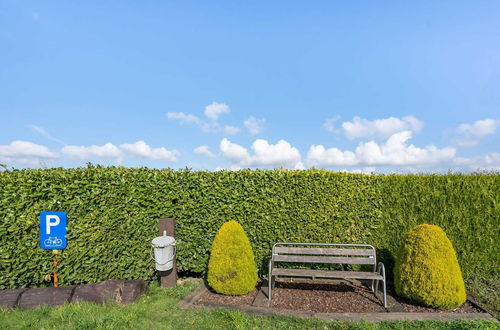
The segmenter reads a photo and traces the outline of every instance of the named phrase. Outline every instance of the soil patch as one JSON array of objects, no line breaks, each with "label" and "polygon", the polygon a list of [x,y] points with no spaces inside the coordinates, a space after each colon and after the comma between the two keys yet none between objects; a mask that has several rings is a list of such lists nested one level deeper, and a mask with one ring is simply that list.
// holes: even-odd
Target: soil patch
[{"label": "soil patch", "polygon": [[262,283],[260,280],[255,289],[249,293],[245,295],[235,296],[218,294],[210,288],[208,288],[207,292],[203,294],[200,298],[198,302],[202,303],[205,302],[225,305],[244,306],[251,306],[261,287]]},{"label": "soil patch", "polygon": [[[269,305],[270,309],[285,310],[292,310],[319,313],[387,313],[388,311],[383,305],[381,291],[377,298],[366,284],[358,281],[336,280],[328,280],[278,279],[273,290],[273,299]],[[248,294],[240,296],[229,296],[218,294],[210,289],[203,293],[196,303],[205,303],[230,306],[259,306],[256,302],[263,299],[267,304],[267,286],[263,288],[263,282],[259,281],[257,287]],[[395,306],[399,312],[418,313],[481,313],[484,312],[469,301],[457,308],[452,310],[442,310],[419,305],[397,296],[392,287],[387,287],[389,305],[393,307],[388,309],[393,313]],[[264,292],[265,297],[262,296],[261,288]],[[259,299],[255,298],[259,295]]]},{"label": "soil patch", "polygon": [[393,288],[388,288],[387,292],[394,297],[397,302],[402,305],[403,309],[407,312],[426,313],[430,313],[428,312],[435,313],[482,313],[483,311],[477,307],[467,300],[463,305],[457,308],[450,310],[442,310],[435,308],[419,305],[404,298],[397,296]]},{"label": "soil patch", "polygon": [[267,296],[267,281],[258,284],[257,288],[245,296],[225,296],[212,292],[203,284],[177,304],[184,309],[197,309],[210,310],[222,308],[227,308],[259,315],[285,315],[306,318],[317,318],[332,321],[365,321],[374,322],[408,320],[435,320],[444,321],[467,320],[494,320],[491,315],[476,307],[475,303],[468,302],[463,306],[452,311],[445,311],[414,305],[399,298],[395,300],[389,289],[387,297],[389,308],[385,309],[380,301],[382,294],[375,298],[367,285],[357,281],[345,281],[319,280],[313,281],[296,279],[292,280],[278,279],[273,294],[273,300],[270,305]]},{"label": "soil patch", "polygon": [[270,307],[282,309],[288,309],[327,313],[366,312],[387,312],[382,304],[367,287],[361,284],[355,284],[344,281],[339,281],[335,283],[303,281],[296,280],[291,282],[276,281],[276,285],[273,291],[273,298]]}]

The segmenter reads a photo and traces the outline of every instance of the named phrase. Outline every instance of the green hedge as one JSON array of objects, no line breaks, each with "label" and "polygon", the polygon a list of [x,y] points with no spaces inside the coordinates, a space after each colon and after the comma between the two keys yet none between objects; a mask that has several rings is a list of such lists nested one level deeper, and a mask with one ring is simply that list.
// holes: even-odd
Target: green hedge
[{"label": "green hedge", "polygon": [[202,273],[206,271],[212,239],[220,226],[228,220],[237,220],[243,225],[253,246],[258,267],[264,271],[272,244],[278,241],[343,242],[360,242],[374,244],[386,263],[392,265],[394,254],[406,230],[420,222],[441,225],[454,243],[467,283],[480,282],[499,292],[499,253],[496,242],[500,236],[499,216],[500,174],[444,175],[369,175],[338,173],[320,170],[299,171],[277,170],[254,170],[210,172],[200,172],[91,166],[77,169],[31,169],[0,172],[0,288],[29,287],[43,286],[43,275],[50,272],[52,253],[38,248],[39,224],[38,213],[45,210],[60,210],[68,213],[68,246],[63,252],[60,264],[60,279],[63,285],[91,282],[112,278],[153,280],[154,271],[149,252],[150,240],[157,235],[157,218],[167,216],[177,218],[178,268],[183,271]]},{"label": "green hedge", "polygon": [[424,223],[439,225],[443,228],[456,250],[468,291],[485,301],[493,309],[500,310],[500,210],[500,174],[443,175],[399,175],[379,176],[378,179],[382,181],[382,207],[384,220],[381,234],[376,241],[375,246],[383,251],[388,251],[388,257],[385,261],[392,267],[392,257],[407,231],[414,226]]}]

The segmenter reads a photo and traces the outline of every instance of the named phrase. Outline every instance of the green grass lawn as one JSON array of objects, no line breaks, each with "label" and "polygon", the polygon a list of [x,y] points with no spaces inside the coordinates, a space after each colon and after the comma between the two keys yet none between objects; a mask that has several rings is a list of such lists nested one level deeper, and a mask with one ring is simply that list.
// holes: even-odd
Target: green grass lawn
[{"label": "green grass lawn", "polygon": [[367,323],[331,322],[319,320],[277,316],[266,317],[246,314],[229,310],[215,310],[211,311],[197,310],[184,310],[177,307],[176,303],[185,296],[195,289],[198,284],[192,283],[187,283],[181,286],[166,289],[154,286],[135,303],[125,306],[114,304],[103,306],[87,303],[80,303],[70,304],[57,308],[43,307],[32,310],[0,310],[0,328],[5,329],[97,329],[120,329],[124,328],[145,329],[361,329],[500,329],[498,322],[490,321],[460,321],[450,322],[428,321],[409,322],[405,321],[391,322],[384,322],[376,324]]}]

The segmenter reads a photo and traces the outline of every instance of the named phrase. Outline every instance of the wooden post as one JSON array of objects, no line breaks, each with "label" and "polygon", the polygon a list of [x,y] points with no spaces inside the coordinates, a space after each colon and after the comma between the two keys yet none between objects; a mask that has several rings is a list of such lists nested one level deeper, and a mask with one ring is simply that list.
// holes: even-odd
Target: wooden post
[{"label": "wooden post", "polygon": [[[174,255],[173,267],[170,271],[158,272],[159,277],[160,279],[160,283],[162,287],[176,287],[177,277],[176,262],[176,258]],[[167,232],[167,236],[171,236],[175,238],[175,218],[160,218],[158,228],[159,226],[159,235],[162,236],[165,230]]]}]

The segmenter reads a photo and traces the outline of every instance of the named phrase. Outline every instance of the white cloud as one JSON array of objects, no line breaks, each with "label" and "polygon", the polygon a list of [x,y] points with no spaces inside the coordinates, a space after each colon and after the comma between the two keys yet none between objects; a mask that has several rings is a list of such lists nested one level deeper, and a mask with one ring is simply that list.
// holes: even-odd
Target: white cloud
[{"label": "white cloud", "polygon": [[215,121],[217,120],[220,115],[224,113],[228,113],[230,110],[229,106],[223,103],[212,102],[212,104],[206,106],[204,112],[205,116]]},{"label": "white cloud", "polygon": [[391,136],[395,133],[404,131],[419,132],[423,126],[423,122],[412,116],[403,117],[402,119],[391,117],[383,119],[377,119],[372,121],[355,116],[352,121],[343,122],[341,126],[343,134],[350,140],[358,138],[368,137],[385,139]]},{"label": "white cloud", "polygon": [[294,166],[300,161],[301,157],[299,150],[291,146],[287,141],[283,140],[278,141],[278,143],[274,145],[268,143],[268,141],[263,139],[258,139],[253,142],[252,147],[254,154],[252,158],[252,164],[259,166],[260,165],[264,165],[283,166],[287,167]]},{"label": "white cloud", "polygon": [[86,146],[65,146],[60,150],[63,154],[71,158],[83,160],[94,158],[102,158],[113,159],[119,162],[121,162],[124,155],[123,150],[128,154],[137,157],[162,160],[170,162],[175,162],[179,153],[175,150],[170,151],[163,147],[159,148],[151,148],[148,144],[143,141],[138,141],[132,144],[124,144],[120,145],[120,148],[109,142],[101,146],[96,145]]},{"label": "white cloud", "polygon": [[204,121],[196,116],[191,114],[186,114],[182,112],[168,112],[166,115],[168,119],[177,120],[183,125],[194,125],[199,127],[202,132],[209,133],[218,132],[223,131],[219,124],[214,122],[212,123],[208,123]]},{"label": "white cloud", "polygon": [[306,169],[304,165],[301,161],[300,161],[296,163],[294,167],[294,170],[304,170]]},{"label": "white cloud", "polygon": [[42,127],[34,125],[29,125],[30,128],[48,139],[63,145],[65,145],[65,143],[61,140],[53,136],[47,131]]},{"label": "white cloud", "polygon": [[307,156],[306,163],[311,166],[329,167],[346,166],[403,166],[422,165],[427,166],[444,163],[449,163],[455,158],[456,149],[448,147],[439,149],[432,145],[421,148],[406,144],[413,134],[409,131],[403,131],[392,135],[384,144],[380,145],[373,141],[365,142],[359,144],[355,151],[342,151],[336,148],[325,149],[322,145],[315,146],[311,146]]},{"label": "white cloud", "polygon": [[244,121],[244,125],[248,131],[251,135],[255,135],[261,133],[263,129],[263,126],[265,122],[265,119],[258,119],[252,116],[246,120]]},{"label": "white cloud", "polygon": [[237,144],[231,142],[225,138],[221,140],[219,147],[222,153],[223,157],[229,159],[233,163],[242,164],[246,164],[250,162],[250,157],[247,149]]},{"label": "white cloud", "polygon": [[157,148],[151,148],[148,144],[143,141],[138,141],[132,144],[123,144],[119,146],[130,154],[138,157],[162,160],[169,162],[173,162],[177,161],[177,157],[179,153],[175,150],[168,150],[163,147]]},{"label": "white cloud", "polygon": [[350,166],[357,165],[358,161],[354,152],[350,151],[342,151],[337,148],[333,148],[325,149],[324,145],[312,145],[309,150],[306,159],[306,163],[311,166],[327,167],[338,166]]},{"label": "white cloud", "polygon": [[239,127],[227,125],[223,126],[217,122],[217,119],[220,114],[224,112],[222,106],[226,106],[229,112],[229,106],[215,102],[205,108],[205,114],[213,120],[212,122],[207,122],[194,115],[190,114],[186,114],[182,112],[169,112],[165,115],[168,119],[180,121],[179,122],[184,125],[193,125],[197,126],[200,130],[206,133],[222,133],[228,135],[234,135],[240,132],[240,128]]},{"label": "white cloud", "polygon": [[372,141],[365,143],[361,143],[356,149],[356,153],[361,163],[371,165],[424,165],[437,164],[449,161],[453,159],[456,152],[455,148],[448,147],[439,149],[432,145],[427,146],[424,148],[419,148],[412,145],[407,145],[407,141],[412,137],[411,131],[404,131],[392,135],[383,145],[379,145]]},{"label": "white cloud", "polygon": [[299,150],[293,147],[286,140],[281,140],[276,144],[269,144],[267,140],[259,139],[255,140],[252,145],[253,155],[250,155],[247,149],[240,145],[231,142],[225,138],[220,142],[220,149],[223,157],[229,160],[233,163],[240,166],[281,166],[291,168],[300,167],[301,156]]},{"label": "white cloud", "polygon": [[222,128],[222,132],[227,135],[234,135],[239,133],[240,129],[239,127],[226,125]]},{"label": "white cloud", "polygon": [[195,116],[190,114],[186,114],[182,112],[168,112],[166,115],[168,119],[170,119],[179,120],[181,124],[194,124],[199,125],[201,121],[200,120],[199,118]]},{"label": "white cloud", "polygon": [[457,170],[474,171],[479,171],[483,170],[492,171],[500,171],[500,153],[496,152],[478,156],[470,158],[457,157],[454,162]]},{"label": "white cloud", "polygon": [[83,160],[93,158],[93,157],[104,158],[120,160],[122,156],[122,152],[113,144],[109,142],[101,146],[94,145],[88,146],[74,146],[70,145],[64,146],[61,150],[62,153],[72,158],[79,159]]},{"label": "white cloud", "polygon": [[196,147],[194,150],[195,153],[201,155],[211,158],[214,158],[215,156],[209,149],[209,147],[205,145],[203,145]]},{"label": "white cloud", "polygon": [[486,136],[494,134],[500,125],[500,120],[488,119],[478,120],[471,124],[466,123],[459,125],[455,132],[456,139],[452,142],[457,146],[462,147],[472,147],[478,144],[481,139]]},{"label": "white cloud", "polygon": [[325,124],[324,122],[323,127],[326,131],[330,132],[334,133],[332,132],[338,133],[338,130],[335,128],[334,123],[340,119],[340,116],[336,116],[331,118],[326,119]]},{"label": "white cloud", "polygon": [[40,145],[27,141],[14,140],[8,145],[0,145],[0,161],[9,162],[15,162],[23,164],[35,164],[42,160],[50,160],[54,159],[58,157],[55,153],[49,150],[46,146]]}]

